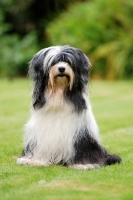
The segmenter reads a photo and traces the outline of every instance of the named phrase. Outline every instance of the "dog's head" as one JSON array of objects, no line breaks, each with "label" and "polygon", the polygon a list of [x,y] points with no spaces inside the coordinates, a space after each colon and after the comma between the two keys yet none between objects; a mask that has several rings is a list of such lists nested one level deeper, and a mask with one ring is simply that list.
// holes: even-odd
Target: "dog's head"
[{"label": "dog's head", "polygon": [[62,90],[64,97],[68,98],[70,101],[74,102],[76,97],[76,95],[78,95],[77,97],[81,99],[81,95],[84,90],[89,78],[89,70],[91,65],[89,60],[86,56],[81,50],[68,46],[54,46],[47,48],[43,49],[36,54],[35,54],[33,58],[30,62],[30,66],[29,71],[30,75],[33,79],[35,83],[33,95],[33,100],[34,98],[33,105],[35,107],[41,107],[46,103],[46,99],[45,94],[46,92],[53,95],[58,92]]}]

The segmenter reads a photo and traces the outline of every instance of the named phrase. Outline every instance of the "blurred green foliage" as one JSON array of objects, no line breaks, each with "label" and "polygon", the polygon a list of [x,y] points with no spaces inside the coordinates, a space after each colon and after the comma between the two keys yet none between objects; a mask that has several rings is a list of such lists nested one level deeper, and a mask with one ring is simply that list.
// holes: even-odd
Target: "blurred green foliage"
[{"label": "blurred green foliage", "polygon": [[[46,31],[45,30],[48,23],[59,14],[61,10],[66,10],[69,3],[72,2],[76,2],[76,0],[46,0],[39,2],[36,0],[25,0],[27,1],[19,0],[0,0],[0,58],[0,76],[7,76],[11,78],[18,76],[26,76],[28,68],[28,63],[34,54],[40,49],[50,45],[47,39]],[[80,0],[78,1],[84,1]]]},{"label": "blurred green foliage", "polygon": [[17,76],[26,76],[28,68],[28,63],[34,54],[40,49],[52,45],[61,45],[68,44],[79,48],[83,50],[85,54],[89,57],[92,63],[92,77],[112,79],[133,77],[133,4],[133,0],[90,0],[83,2],[86,0],[45,0],[38,4],[38,0],[29,0],[25,1],[19,0],[1,0],[0,5],[0,76],[7,76],[11,78]]},{"label": "blurred green foliage", "polygon": [[0,38],[0,46],[1,44],[0,53],[0,75],[3,77],[8,76],[6,77],[12,78],[18,76],[24,76],[26,75],[28,71],[27,67],[32,55],[37,51],[36,36],[32,33],[30,34],[27,35],[27,36],[20,40],[19,36],[15,34],[10,36],[6,35],[4,37]]},{"label": "blurred green foliage", "polygon": [[133,77],[133,0],[94,0],[92,1],[78,4],[77,6],[74,5],[70,7],[69,11],[61,14],[59,18],[55,20],[48,26],[47,31],[49,38],[53,45],[65,44],[69,44],[77,47],[83,50],[87,54],[91,61],[93,65],[92,69],[93,77],[100,78],[115,79],[122,78],[126,78]]}]

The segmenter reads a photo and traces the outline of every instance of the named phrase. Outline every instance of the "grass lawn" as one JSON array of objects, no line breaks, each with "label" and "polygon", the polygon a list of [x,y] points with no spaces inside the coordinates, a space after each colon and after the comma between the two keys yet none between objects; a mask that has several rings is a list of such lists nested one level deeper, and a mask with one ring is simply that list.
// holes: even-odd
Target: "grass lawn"
[{"label": "grass lawn", "polygon": [[87,171],[78,171],[73,169],[69,169],[61,166],[51,166],[47,168],[41,167],[32,167],[16,165],[15,161],[22,151],[23,126],[29,116],[29,107],[31,98],[30,95],[30,84],[28,80],[24,79],[19,79],[11,82],[4,80],[0,80],[0,199],[3,200],[133,200],[133,81],[108,82],[96,81],[92,81],[91,87],[91,97],[92,105],[95,116],[100,128],[102,143],[110,152],[119,154],[123,160],[122,164],[110,166],[99,169]]}]

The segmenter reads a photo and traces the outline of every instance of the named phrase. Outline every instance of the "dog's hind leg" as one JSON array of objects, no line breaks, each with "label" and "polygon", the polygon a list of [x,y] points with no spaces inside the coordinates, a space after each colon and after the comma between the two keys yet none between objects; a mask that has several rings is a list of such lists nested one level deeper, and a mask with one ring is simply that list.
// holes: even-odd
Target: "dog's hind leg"
[{"label": "dog's hind leg", "polygon": [[74,164],[67,167],[81,170],[89,170],[93,169],[100,168],[100,165],[96,164]]},{"label": "dog's hind leg", "polygon": [[79,136],[75,142],[74,146],[75,148],[75,155],[73,159],[72,163],[70,167],[78,169],[93,169],[108,165],[110,165],[121,162],[121,158],[120,157],[116,155],[112,155],[106,151],[104,147],[103,148],[96,139],[92,138],[91,134],[86,130],[86,132],[82,132],[82,134],[79,134]]}]

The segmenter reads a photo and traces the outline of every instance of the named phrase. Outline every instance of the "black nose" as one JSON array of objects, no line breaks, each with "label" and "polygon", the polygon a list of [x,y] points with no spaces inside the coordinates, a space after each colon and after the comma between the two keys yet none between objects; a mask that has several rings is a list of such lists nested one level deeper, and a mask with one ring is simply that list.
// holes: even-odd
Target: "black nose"
[{"label": "black nose", "polygon": [[59,67],[58,69],[60,73],[66,72],[65,71],[65,67]]}]

